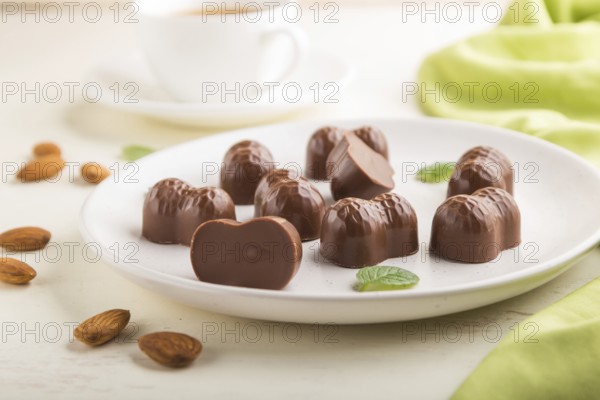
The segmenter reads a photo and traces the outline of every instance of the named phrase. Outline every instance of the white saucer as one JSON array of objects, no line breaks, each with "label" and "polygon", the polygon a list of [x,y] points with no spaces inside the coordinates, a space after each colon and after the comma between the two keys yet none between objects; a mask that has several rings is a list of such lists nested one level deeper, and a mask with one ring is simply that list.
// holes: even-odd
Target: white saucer
[{"label": "white saucer", "polygon": [[[309,53],[296,72],[286,81],[281,83],[274,91],[273,100],[269,99],[267,90],[256,102],[249,96],[245,99],[242,95],[239,102],[231,101],[224,103],[220,101],[191,103],[175,101],[157,82],[141,53],[129,54],[101,63],[92,70],[88,79],[100,85],[102,92],[99,103],[111,108],[180,124],[205,127],[232,127],[258,123],[276,119],[296,111],[325,102],[325,96],[329,95],[331,100],[340,100],[342,90],[351,79],[353,74],[350,65],[341,59],[321,51],[313,49]],[[286,99],[280,89],[291,82],[295,86],[288,86],[289,94]],[[296,83],[301,88],[301,94],[296,101]],[[320,100],[315,103],[315,93],[318,87]],[[118,87],[118,96],[114,96]]]},{"label": "white saucer", "polygon": [[[92,193],[82,209],[80,227],[83,237],[101,246],[103,259],[128,279],[155,292],[203,309],[250,318],[299,322],[368,323],[407,320],[443,315],[478,307],[515,296],[539,286],[560,274],[600,241],[600,173],[592,166],[566,150],[543,140],[504,129],[463,122],[434,119],[405,120],[399,119],[376,119],[305,122],[255,127],[192,141],[149,155],[139,161],[138,182],[105,180]],[[276,291],[217,285],[198,281],[193,271],[188,247],[155,244],[141,237],[142,211],[145,193],[158,180],[168,177],[178,177],[198,186],[218,185],[218,175],[211,167],[203,177],[202,162],[219,165],[228,147],[242,139],[254,139],[266,144],[281,165],[304,165],[306,142],[316,128],[331,124],[352,128],[365,124],[375,125],[387,133],[391,163],[395,170],[395,191],[410,201],[417,213],[421,246],[417,255],[386,260],[382,264],[402,267],[416,273],[422,280],[414,288],[401,291],[359,293],[353,290],[356,271],[327,263],[318,256],[319,241],[304,242],[302,264],[298,273],[284,290]],[[457,160],[462,153],[475,145],[490,145],[504,152],[515,165],[515,198],[522,214],[522,244],[518,248],[504,251],[497,260],[482,264],[467,264],[444,261],[427,253],[432,219],[436,209],[446,198],[447,183],[425,184],[414,179],[415,164]],[[253,206],[236,207],[236,215],[242,220],[252,217]],[[328,185],[322,183],[319,187],[327,202],[332,200]],[[114,255],[115,242],[127,250]]]}]

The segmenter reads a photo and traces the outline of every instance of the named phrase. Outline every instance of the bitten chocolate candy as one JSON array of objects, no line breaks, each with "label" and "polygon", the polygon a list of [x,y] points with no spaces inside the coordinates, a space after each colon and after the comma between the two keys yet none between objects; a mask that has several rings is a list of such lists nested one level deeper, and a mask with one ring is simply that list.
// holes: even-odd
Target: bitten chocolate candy
[{"label": "bitten chocolate candy", "polygon": [[235,204],[245,205],[253,203],[255,191],[258,184],[262,178],[273,166],[273,159],[271,154],[267,148],[258,142],[246,140],[238,143],[231,147],[226,153],[221,171],[221,186],[231,197]]},{"label": "bitten chocolate candy", "polygon": [[351,268],[375,265],[389,258],[398,257],[414,254],[418,249],[418,233],[417,218],[414,210],[407,200],[395,193],[388,193],[377,196],[370,201],[356,198],[346,198],[337,202],[326,211],[322,224],[320,248],[321,254],[327,259],[336,264]]},{"label": "bitten chocolate candy", "polygon": [[298,231],[302,240],[312,240],[318,238],[320,234],[321,223],[325,210],[325,202],[316,187],[303,177],[294,177],[294,172],[282,169],[276,169],[268,173],[259,184],[255,194],[255,217],[266,216],[276,216],[284,218],[294,225]]},{"label": "bitten chocolate candy", "polygon": [[150,241],[163,244],[182,244],[189,245],[194,232],[199,225],[209,220],[223,218],[236,219],[234,204],[229,195],[222,189],[210,187],[195,188],[178,179],[171,178],[162,180],[155,184],[148,193],[145,200],[143,211],[143,220],[142,235]]},{"label": "bitten chocolate candy", "polygon": [[350,131],[354,133],[364,142],[372,149],[376,152],[380,154],[385,158],[388,159],[388,146],[386,138],[381,130],[372,126],[363,126]]},{"label": "bitten chocolate candy", "polygon": [[243,223],[225,219],[206,222],[199,227],[194,234],[191,246],[191,261],[196,275],[200,281],[218,284],[267,289],[282,289],[289,283],[298,270],[302,256],[302,246],[300,237],[294,226],[283,218],[275,217],[259,217]]},{"label": "bitten chocolate candy", "polygon": [[330,154],[327,161],[328,167],[328,175],[331,180],[331,189],[334,199],[338,200],[347,197],[355,197],[365,199],[370,199],[376,195],[388,192],[394,188],[393,176],[394,172],[392,168],[384,157],[370,148],[355,134],[351,132],[347,132]]},{"label": "bitten chocolate candy", "polygon": [[471,149],[462,155],[458,161],[448,186],[447,198],[459,194],[471,194],[477,190],[487,187],[497,187],[505,190],[513,195],[513,173],[510,160],[502,153],[494,148],[486,146],[479,146]]},{"label": "bitten chocolate candy", "polygon": [[430,247],[433,252],[446,259],[471,263],[481,263],[493,260],[504,250],[518,246],[521,240],[520,227],[520,213],[517,205],[512,196],[505,190],[493,187],[478,190],[471,195],[459,195],[448,198],[437,210],[433,220]]},{"label": "bitten chocolate candy", "polygon": [[[317,130],[311,137],[308,143],[307,149],[306,168],[305,174],[307,178],[319,180],[327,180],[327,158],[333,149],[343,137],[343,135],[346,131],[344,129],[332,126],[327,126]],[[371,148],[382,155],[386,160],[388,157],[388,148],[386,139],[381,130],[370,126],[363,126],[352,131]]]}]

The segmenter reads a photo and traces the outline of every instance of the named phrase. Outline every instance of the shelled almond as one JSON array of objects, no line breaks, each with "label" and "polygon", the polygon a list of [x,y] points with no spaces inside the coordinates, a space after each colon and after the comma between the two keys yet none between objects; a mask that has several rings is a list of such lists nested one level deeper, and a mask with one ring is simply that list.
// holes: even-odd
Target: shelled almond
[{"label": "shelled almond", "polygon": [[53,178],[60,174],[65,165],[64,161],[60,155],[52,154],[48,154],[34,159],[26,163],[17,173],[17,178],[23,182],[37,182]]},{"label": "shelled almond", "polygon": [[61,156],[61,150],[59,146],[54,143],[50,142],[42,142],[34,146],[33,151],[33,155],[37,158],[49,155]]},{"label": "shelled almond", "polygon": [[104,344],[117,337],[122,330],[126,327],[130,319],[130,314],[129,310],[117,309],[112,309],[96,315],[79,324],[74,331],[74,337],[85,344],[92,346],[98,346]]},{"label": "shelled almond", "polygon": [[153,360],[162,365],[174,368],[180,368],[190,365],[198,356],[202,350],[202,346],[201,342],[194,338],[185,334],[173,332],[157,332],[142,336],[139,340],[139,348]]},{"label": "shelled almond", "polygon": [[44,229],[37,227],[19,227],[4,232],[0,234],[0,246],[12,251],[32,251],[44,248],[50,240],[51,236],[50,232]]},{"label": "shelled almond", "polygon": [[19,285],[26,284],[37,276],[36,271],[32,267],[25,263],[13,258],[0,258],[0,281],[7,283]]},{"label": "shelled almond", "polygon": [[89,162],[82,165],[81,170],[81,175],[84,180],[89,183],[94,184],[98,184],[109,176],[110,172],[107,168],[100,164],[95,162]]}]

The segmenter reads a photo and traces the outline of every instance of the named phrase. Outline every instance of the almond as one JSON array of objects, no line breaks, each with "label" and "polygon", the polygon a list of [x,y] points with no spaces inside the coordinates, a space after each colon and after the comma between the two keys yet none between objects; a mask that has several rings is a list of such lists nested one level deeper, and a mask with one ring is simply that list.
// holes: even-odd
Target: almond
[{"label": "almond", "polygon": [[27,264],[18,260],[11,258],[0,258],[0,281],[12,284],[17,284],[19,285],[27,283],[36,277],[36,271]]},{"label": "almond", "polygon": [[3,232],[0,236],[0,245],[10,251],[29,251],[38,250],[44,248],[50,240],[51,236],[50,232],[44,229],[37,227],[20,227]]},{"label": "almond", "polygon": [[55,144],[51,142],[42,142],[44,143],[39,143],[34,146],[33,151],[33,155],[37,158],[49,155],[53,155],[60,156],[61,154],[61,149]]},{"label": "almond", "polygon": [[89,162],[82,165],[81,170],[81,174],[84,180],[89,183],[95,184],[99,183],[110,175],[110,171],[107,168],[100,164],[95,162]]},{"label": "almond", "polygon": [[24,182],[38,182],[42,180],[53,178],[60,174],[61,170],[64,168],[65,164],[64,160],[58,155],[54,154],[50,154],[31,160],[22,167],[17,174],[17,178]]},{"label": "almond", "polygon": [[86,320],[82,323],[78,325],[74,332],[74,337],[87,345],[96,346],[104,344],[117,337],[122,330],[126,327],[130,319],[130,314],[129,310],[117,309],[112,309],[96,315]]},{"label": "almond", "polygon": [[168,367],[177,368],[188,366],[196,359],[202,350],[202,346],[201,342],[194,338],[185,334],[173,332],[157,332],[142,336],[139,340],[139,348],[153,360],[160,364]]}]

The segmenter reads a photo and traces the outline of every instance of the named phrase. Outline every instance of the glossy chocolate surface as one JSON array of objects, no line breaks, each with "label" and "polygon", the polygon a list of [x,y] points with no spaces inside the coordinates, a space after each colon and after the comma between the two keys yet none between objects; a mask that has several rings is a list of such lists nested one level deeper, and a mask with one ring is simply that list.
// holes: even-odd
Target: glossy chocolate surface
[{"label": "glossy chocolate surface", "polygon": [[[327,158],[333,149],[343,137],[346,130],[338,127],[331,126],[327,126],[317,130],[310,138],[307,146],[306,167],[305,176],[310,179],[323,180],[327,180]],[[386,139],[381,130],[371,126],[364,126],[350,131],[353,132],[371,148],[375,151],[381,154],[384,158],[388,159],[388,147]]]},{"label": "glossy chocolate surface", "polygon": [[355,197],[365,199],[370,199],[380,194],[388,192],[394,188],[393,176],[394,172],[387,160],[364,143],[355,133],[347,132],[328,156],[328,175],[331,180],[331,189],[333,196],[336,200],[348,197]]},{"label": "glossy chocolate surface", "polygon": [[303,241],[316,239],[320,236],[321,223],[325,210],[325,202],[316,187],[303,177],[296,177],[296,172],[280,169],[269,171],[259,184],[255,194],[255,217],[266,216],[277,216],[285,219],[294,225]]},{"label": "glossy chocolate surface", "polygon": [[339,201],[327,209],[323,220],[321,233],[320,252],[327,260],[344,267],[354,268],[375,265],[389,258],[398,257],[414,254],[419,248],[417,218],[414,210],[407,200],[395,193],[386,193],[376,197],[370,201],[356,198],[346,198]]},{"label": "glossy chocolate surface", "polygon": [[520,211],[512,196],[505,190],[493,187],[488,187],[477,191],[471,195],[459,195],[448,198],[437,210],[433,219],[430,246],[431,251],[445,259],[470,263],[481,263],[493,260],[504,250],[518,246],[521,240],[520,225]]},{"label": "glossy chocolate surface", "polygon": [[185,182],[174,178],[169,178],[158,182],[151,188],[146,197],[143,210],[143,220],[142,235],[150,241],[163,244],[190,244],[192,235],[198,226],[204,222],[214,219],[227,218],[236,219],[235,208],[233,202],[229,195],[222,189],[213,187],[194,188]]},{"label": "glossy chocolate surface", "polygon": [[265,146],[255,141],[246,140],[238,143],[231,147],[226,153],[221,171],[221,186],[231,197],[235,204],[243,205],[252,204],[254,201],[254,196],[256,188],[263,176],[273,168],[273,159],[271,154]]},{"label": "glossy chocolate surface", "polygon": [[271,187],[274,184],[283,179],[295,179],[299,178],[299,174],[291,170],[285,169],[273,169],[264,176],[259,183],[255,192],[254,204],[255,206],[255,217],[261,215],[258,215],[266,193]]},{"label": "glossy chocolate surface", "polygon": [[458,162],[448,185],[447,198],[459,194],[473,194],[476,190],[488,187],[497,187],[505,190],[513,195],[513,173],[510,160],[502,153],[496,149],[488,146],[479,146],[471,149],[462,155]]},{"label": "glossy chocolate surface", "polygon": [[380,154],[385,158],[388,159],[388,145],[385,136],[381,130],[372,126],[364,126],[351,130],[364,142],[372,149],[376,152]]},{"label": "glossy chocolate surface", "polygon": [[327,158],[335,146],[341,139],[343,137],[344,129],[332,126],[326,126],[316,131],[310,138],[307,146],[306,167],[305,176],[308,178],[318,180],[327,180]]},{"label": "glossy chocolate surface", "polygon": [[291,223],[280,217],[259,217],[243,223],[226,219],[210,221],[201,225],[194,234],[191,246],[191,260],[195,273],[199,280],[217,284],[277,290],[285,287],[297,273],[302,257],[302,246],[300,236]]}]

